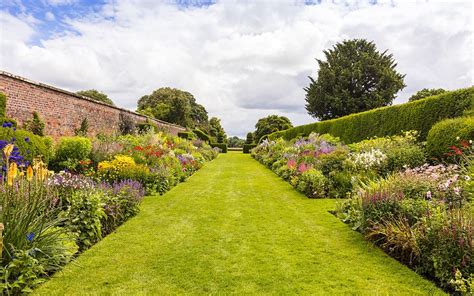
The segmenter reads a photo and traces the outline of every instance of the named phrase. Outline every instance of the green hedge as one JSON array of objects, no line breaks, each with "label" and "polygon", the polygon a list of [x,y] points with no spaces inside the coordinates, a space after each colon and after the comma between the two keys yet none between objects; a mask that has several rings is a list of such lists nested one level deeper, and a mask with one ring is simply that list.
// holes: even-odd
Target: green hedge
[{"label": "green hedge", "polygon": [[243,149],[243,153],[247,154],[251,152],[249,151],[258,145],[255,144],[244,144]]},{"label": "green hedge", "polygon": [[213,148],[217,147],[217,148],[221,149],[221,153],[227,153],[227,144],[223,143],[212,143],[209,145]]},{"label": "green hedge", "polygon": [[199,139],[208,143],[210,143],[211,139],[209,135],[202,131],[198,129],[194,129],[193,132]]},{"label": "green hedge", "polygon": [[185,132],[178,132],[178,137],[188,140],[192,140],[194,137],[193,133],[191,132],[187,132],[187,131]]},{"label": "green hedge", "polygon": [[0,94],[0,118],[5,118],[6,116],[6,106],[7,98],[5,94],[1,93]]},{"label": "green hedge", "polygon": [[434,124],[439,121],[444,119],[458,117],[467,111],[472,110],[474,106],[474,87],[467,88],[449,92],[408,103],[392,106],[379,108],[334,119],[295,127],[284,131],[280,131],[269,135],[269,139],[273,140],[280,137],[289,140],[301,136],[306,136],[313,132],[321,134],[328,133],[339,138],[346,143],[352,143],[376,136],[380,137],[398,134],[402,131],[417,130],[420,134],[420,140],[426,139],[429,131]]},{"label": "green hedge", "polygon": [[[426,149],[430,156],[439,159],[445,158],[447,152],[449,152],[449,147],[454,146],[459,146],[461,140],[469,141],[470,140],[474,140],[474,117],[470,116],[468,117],[463,117],[452,119],[447,119],[439,122],[432,127],[427,136]],[[460,140],[457,140],[458,136]]]}]

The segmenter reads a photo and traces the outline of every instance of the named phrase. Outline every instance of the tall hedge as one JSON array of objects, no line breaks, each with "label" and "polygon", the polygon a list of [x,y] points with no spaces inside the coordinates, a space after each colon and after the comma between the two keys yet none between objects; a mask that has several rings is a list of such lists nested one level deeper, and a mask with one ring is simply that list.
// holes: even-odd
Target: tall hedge
[{"label": "tall hedge", "polygon": [[392,106],[379,108],[334,119],[295,127],[287,130],[276,132],[268,136],[271,140],[281,137],[287,140],[300,136],[306,136],[313,132],[322,134],[327,133],[340,138],[347,143],[352,143],[376,136],[385,136],[398,134],[402,131],[415,130],[419,131],[421,140],[426,139],[428,133],[432,126],[437,122],[444,119],[457,117],[474,108],[474,87],[467,88],[449,92],[408,103]]}]

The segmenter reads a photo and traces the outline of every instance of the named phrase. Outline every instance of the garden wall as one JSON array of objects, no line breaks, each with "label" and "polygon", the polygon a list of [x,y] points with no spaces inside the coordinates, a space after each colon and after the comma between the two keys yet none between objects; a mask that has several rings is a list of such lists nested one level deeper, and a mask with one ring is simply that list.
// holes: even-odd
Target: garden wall
[{"label": "garden wall", "polygon": [[128,116],[136,123],[141,123],[149,119],[150,122],[154,123],[162,130],[176,135],[179,131],[186,131],[183,127],[165,122],[152,119],[134,112],[95,101],[68,91],[44,84],[36,82],[0,70],[0,92],[4,93],[7,97],[7,105],[6,116],[17,121],[19,126],[22,126],[25,121],[32,118],[32,112],[36,110],[46,125],[45,130],[46,135],[56,138],[74,135],[74,130],[80,126],[84,118],[87,118],[89,125],[89,135],[93,136],[100,133],[105,134],[110,134],[118,131],[121,113]]}]

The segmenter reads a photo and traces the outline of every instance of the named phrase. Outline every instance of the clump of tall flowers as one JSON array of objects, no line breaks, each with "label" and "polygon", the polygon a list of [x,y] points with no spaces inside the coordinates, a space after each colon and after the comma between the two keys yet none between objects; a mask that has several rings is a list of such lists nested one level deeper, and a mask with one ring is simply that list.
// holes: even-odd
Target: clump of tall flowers
[{"label": "clump of tall flowers", "polygon": [[43,281],[42,276],[55,271],[62,265],[69,261],[75,251],[75,246],[70,244],[71,239],[66,230],[60,227],[64,220],[59,217],[58,197],[56,193],[47,183],[49,172],[45,164],[40,160],[35,160],[33,164],[26,167],[20,165],[11,157],[19,150],[11,143],[3,147],[2,161],[5,168],[0,187],[0,222],[3,229],[2,238],[1,263],[0,276],[2,280],[1,285],[2,292],[8,294],[17,294],[27,292],[33,287]]}]

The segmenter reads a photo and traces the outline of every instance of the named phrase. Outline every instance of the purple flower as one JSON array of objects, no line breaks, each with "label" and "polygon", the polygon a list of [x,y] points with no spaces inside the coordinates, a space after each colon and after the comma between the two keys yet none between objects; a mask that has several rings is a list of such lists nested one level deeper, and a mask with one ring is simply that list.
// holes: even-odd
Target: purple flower
[{"label": "purple flower", "polygon": [[29,137],[25,137],[24,140],[24,141],[28,143],[29,141],[30,143],[30,138]]}]

